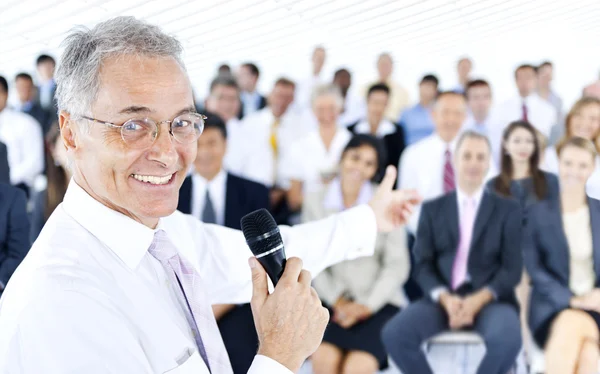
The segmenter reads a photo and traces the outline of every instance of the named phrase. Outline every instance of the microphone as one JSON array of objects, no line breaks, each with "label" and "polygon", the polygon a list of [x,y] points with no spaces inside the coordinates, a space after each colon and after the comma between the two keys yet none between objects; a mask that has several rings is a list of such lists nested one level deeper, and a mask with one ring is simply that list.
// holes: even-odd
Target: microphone
[{"label": "microphone", "polygon": [[286,258],[283,241],[278,227],[272,215],[265,209],[259,209],[242,217],[241,222],[241,227],[247,243],[251,251],[263,267],[275,286],[281,277],[285,268]]}]

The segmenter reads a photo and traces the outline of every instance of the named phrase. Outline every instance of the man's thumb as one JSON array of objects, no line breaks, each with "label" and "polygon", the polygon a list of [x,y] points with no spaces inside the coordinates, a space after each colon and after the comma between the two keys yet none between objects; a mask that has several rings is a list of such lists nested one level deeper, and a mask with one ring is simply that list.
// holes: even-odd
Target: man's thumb
[{"label": "man's thumb", "polygon": [[390,165],[386,168],[385,172],[385,176],[380,184],[380,189],[384,190],[385,191],[390,191],[392,190],[395,183],[396,182],[397,172],[395,167],[391,165]]},{"label": "man's thumb", "polygon": [[252,273],[253,292],[252,299],[251,303],[253,308],[260,308],[265,302],[268,295],[268,282],[266,273],[261,265],[255,257],[249,257],[249,265],[251,269]]}]

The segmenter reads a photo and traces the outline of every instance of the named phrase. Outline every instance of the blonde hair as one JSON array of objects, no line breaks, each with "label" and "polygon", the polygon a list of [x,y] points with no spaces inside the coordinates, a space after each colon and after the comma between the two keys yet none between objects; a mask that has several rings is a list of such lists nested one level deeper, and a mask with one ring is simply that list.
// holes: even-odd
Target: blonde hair
[{"label": "blonde hair", "polygon": [[[558,142],[556,146],[557,151],[558,155],[560,152],[559,150],[563,144],[567,142],[573,135],[571,129],[571,121],[574,116],[582,111],[584,107],[595,105],[600,106],[600,99],[593,97],[584,97],[575,102],[567,115],[565,121],[565,132],[563,138]],[[600,152],[600,129],[594,136],[592,140],[593,145],[595,146],[596,152]]]},{"label": "blonde hair", "polygon": [[587,139],[580,137],[572,137],[567,140],[560,143],[557,148],[559,158],[563,150],[567,148],[572,147],[584,150],[589,152],[595,162],[596,157],[598,153],[595,144],[591,141]]}]

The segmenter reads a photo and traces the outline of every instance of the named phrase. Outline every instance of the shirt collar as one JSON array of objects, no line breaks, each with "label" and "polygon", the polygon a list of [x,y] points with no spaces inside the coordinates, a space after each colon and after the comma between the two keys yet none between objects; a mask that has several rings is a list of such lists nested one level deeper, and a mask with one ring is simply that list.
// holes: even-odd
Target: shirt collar
[{"label": "shirt collar", "polygon": [[221,169],[215,177],[210,181],[209,181],[198,173],[196,172],[195,171],[192,177],[195,184],[199,184],[204,186],[208,185],[212,186],[213,185],[219,185],[223,184],[224,186],[226,179],[227,175],[226,171],[222,168]]},{"label": "shirt collar", "polygon": [[153,241],[155,231],[164,230],[161,218],[155,230],[151,229],[146,226],[123,214],[109,208],[98,201],[91,196],[73,180],[71,180],[62,204],[65,211],[86,230],[111,250],[132,270],[136,269]]},{"label": "shirt collar", "polygon": [[[344,205],[340,179],[337,176],[329,185],[323,202],[326,209],[336,211],[342,211],[346,209]],[[373,195],[373,187],[370,182],[366,181],[361,187],[355,206],[368,203]]]},{"label": "shirt collar", "polygon": [[[396,131],[396,126],[390,121],[386,119],[382,119],[379,124],[376,131],[376,135],[379,137],[383,137],[393,133]],[[369,122],[366,120],[362,120],[356,125],[355,132],[362,134],[368,134],[372,131]]]},{"label": "shirt collar", "polygon": [[475,206],[479,206],[479,205],[481,201],[484,190],[483,186],[480,186],[475,192],[472,196],[469,196],[465,193],[457,186],[456,190],[457,194],[458,201],[460,205],[458,206],[462,206],[465,201],[469,199],[470,199],[474,200],[475,204]]},{"label": "shirt collar", "polygon": [[438,132],[434,132],[432,135],[433,140],[439,145],[442,146],[444,151],[449,148],[450,152],[454,152],[458,139],[460,136],[460,132],[453,138],[451,142],[447,143],[436,133]]}]

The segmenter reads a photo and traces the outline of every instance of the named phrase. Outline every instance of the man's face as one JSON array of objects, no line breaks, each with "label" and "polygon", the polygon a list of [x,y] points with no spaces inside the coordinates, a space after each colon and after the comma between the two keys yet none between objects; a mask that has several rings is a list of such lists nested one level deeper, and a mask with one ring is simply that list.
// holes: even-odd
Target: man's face
[{"label": "man's face", "polygon": [[238,78],[237,76],[239,86],[242,90],[247,92],[251,92],[255,91],[258,77],[254,76],[248,67],[244,66],[240,66],[238,73]]},{"label": "man's face", "polygon": [[436,131],[441,138],[446,142],[451,142],[457,135],[465,120],[466,114],[466,106],[465,99],[460,95],[446,95],[439,98],[437,103],[434,106],[433,115],[433,119]]},{"label": "man's face", "polygon": [[320,72],[325,62],[326,54],[325,50],[322,48],[316,48],[313,53],[312,60],[314,69],[318,72]]},{"label": "man's face", "polygon": [[393,63],[391,57],[387,56],[388,55],[384,55],[379,58],[377,65],[377,67],[380,78],[387,79],[391,76],[393,68]]},{"label": "man's face", "polygon": [[8,94],[6,91],[5,92],[1,86],[0,87],[0,111],[4,110],[4,109],[6,106],[8,98]]},{"label": "man's face", "polygon": [[436,84],[434,82],[426,81],[419,84],[419,91],[420,99],[422,102],[426,102],[428,103],[432,101],[436,98],[438,92],[438,88]]},{"label": "man's face", "polygon": [[340,89],[343,93],[347,93],[351,85],[351,76],[348,72],[343,71],[339,73],[334,77],[333,85],[334,84],[340,88]]},{"label": "man's face", "polygon": [[467,93],[467,103],[469,108],[473,114],[477,117],[487,117],[492,103],[491,92],[490,87],[482,85],[480,86],[475,86],[470,88]]},{"label": "man's face", "polygon": [[467,138],[462,141],[460,146],[455,153],[455,164],[459,185],[464,187],[477,188],[482,185],[490,164],[490,147],[484,139],[476,138]]},{"label": "man's face", "polygon": [[287,110],[290,105],[294,99],[294,87],[290,85],[276,84],[273,89],[269,98],[269,106],[274,116],[278,118],[282,116]]},{"label": "man's face", "polygon": [[470,60],[468,59],[463,59],[461,60],[460,60],[457,66],[457,70],[458,74],[461,79],[465,79],[468,78],[471,72],[472,68],[472,64]]},{"label": "man's face", "polygon": [[553,67],[550,65],[542,65],[538,70],[538,79],[540,86],[544,86],[545,87],[549,86],[553,78]]},{"label": "man's face", "polygon": [[370,118],[375,118],[381,120],[385,112],[386,108],[388,104],[389,96],[386,92],[382,91],[373,91],[367,99],[367,113]]},{"label": "man's face", "polygon": [[521,68],[516,73],[516,82],[519,93],[522,97],[528,96],[534,92],[536,88],[537,84],[536,79],[537,81],[537,74],[533,69],[529,68]]},{"label": "man's face", "polygon": [[37,70],[40,77],[42,81],[46,81],[52,79],[54,75],[55,68],[55,64],[53,62],[49,61],[45,61],[37,65]]},{"label": "man's face", "polygon": [[[195,110],[191,86],[183,69],[172,59],[141,58],[127,55],[105,60],[100,71],[100,89],[89,113],[61,113],[61,133],[70,154],[74,161],[74,174],[77,182],[94,198],[110,208],[120,212],[150,227],[155,227],[159,217],[165,217],[174,212],[177,206],[179,189],[196,155],[197,143],[183,144],[178,142],[170,135],[168,122],[160,124],[159,134],[154,143],[144,148],[138,149],[127,146],[122,139],[120,130],[99,123],[89,122],[90,132],[83,131],[84,121],[71,116],[84,115],[119,125],[132,118],[148,117],[157,122],[171,120],[180,114]],[[134,177],[149,180],[144,182]]]},{"label": "man's face", "polygon": [[226,122],[237,116],[240,106],[239,94],[237,89],[233,87],[221,85],[216,85],[212,91],[206,101],[206,109],[211,112],[216,114]]},{"label": "man's face", "polygon": [[33,98],[33,88],[34,90],[33,82],[28,79],[24,78],[17,78],[15,82],[15,86],[18,94],[19,100],[21,103],[25,103]]},{"label": "man's face", "polygon": [[194,163],[195,169],[200,175],[207,179],[212,179],[221,169],[223,164],[223,160],[227,149],[226,140],[220,130],[216,128],[206,128],[205,130],[198,140],[197,145],[197,155]]}]

